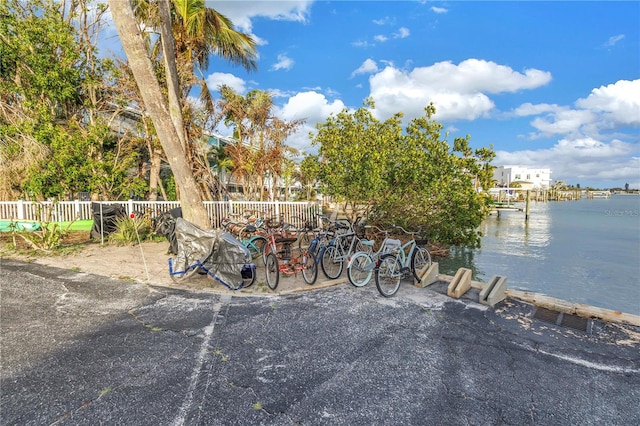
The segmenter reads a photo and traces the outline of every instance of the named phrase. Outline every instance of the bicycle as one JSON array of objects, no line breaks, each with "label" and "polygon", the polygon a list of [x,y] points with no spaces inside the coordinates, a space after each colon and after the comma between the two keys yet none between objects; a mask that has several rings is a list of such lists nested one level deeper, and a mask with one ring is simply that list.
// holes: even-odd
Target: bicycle
[{"label": "bicycle", "polygon": [[364,228],[376,228],[380,233],[384,233],[385,236],[378,250],[374,252],[373,248],[374,244],[374,239],[362,240],[361,243],[367,249],[364,251],[357,251],[349,260],[347,266],[347,273],[349,281],[353,286],[360,287],[365,286],[371,279],[380,257],[384,254],[392,252],[401,246],[401,240],[389,238],[389,231],[380,229],[376,226],[370,226],[368,225]]},{"label": "bicycle", "polygon": [[265,263],[265,271],[267,284],[270,289],[275,290],[279,283],[280,273],[291,275],[296,275],[301,272],[305,282],[310,285],[314,284],[317,279],[318,271],[315,262],[315,256],[311,255],[306,248],[295,250],[295,256],[291,246],[298,238],[284,237],[275,238],[272,236],[274,243],[281,244],[281,249],[277,251],[271,251],[267,253]]},{"label": "bicycle", "polygon": [[[344,261],[350,258],[352,254],[358,251],[364,251],[361,242],[361,238],[357,235],[356,228],[362,217],[357,217],[353,224],[348,225],[348,226],[336,221],[337,233],[333,239],[331,240],[321,256],[321,265],[323,272],[328,279],[337,279],[341,274],[344,267]],[[346,232],[339,233],[341,230]]]},{"label": "bicycle", "polygon": [[175,224],[175,234],[178,250],[175,258],[168,258],[170,278],[176,283],[180,283],[188,279],[196,274],[207,275],[224,285],[231,290],[236,290],[249,287],[255,283],[256,277],[256,265],[251,262],[251,257],[247,248],[228,232],[221,230],[203,230],[182,218],[177,218]]},{"label": "bicycle", "polygon": [[410,232],[399,226],[393,227],[400,229],[406,234],[411,235],[411,239],[392,253],[384,254],[380,257],[376,271],[376,286],[381,295],[385,297],[392,297],[398,290],[400,285],[400,281],[411,273],[419,283],[421,280],[417,273],[426,266],[430,266],[432,261],[430,253],[427,248],[421,246],[427,243],[427,239],[415,240],[416,232]]},{"label": "bicycle", "polygon": [[225,230],[233,234],[250,252],[252,259],[255,259],[262,255],[263,248],[267,242],[267,238],[263,235],[264,231],[262,227],[263,219],[250,216],[244,218],[248,221],[245,223],[229,221],[229,219],[223,220],[222,225]]}]

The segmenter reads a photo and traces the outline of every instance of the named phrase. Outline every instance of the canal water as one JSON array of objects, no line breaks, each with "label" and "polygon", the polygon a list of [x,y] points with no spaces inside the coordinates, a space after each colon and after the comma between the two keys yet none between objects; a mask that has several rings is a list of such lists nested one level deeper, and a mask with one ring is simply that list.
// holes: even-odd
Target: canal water
[{"label": "canal water", "polygon": [[[640,195],[614,195],[607,199],[581,199],[576,201],[546,202],[531,202],[529,220],[525,223],[525,211],[502,211],[500,215],[492,214],[483,223],[480,229],[483,235],[481,249],[453,249],[448,259],[438,259],[440,273],[452,275],[461,267],[471,268],[475,280],[487,282],[495,275],[507,276],[508,288],[535,292],[568,301],[640,315]],[[517,203],[517,207],[524,209],[524,203]]]}]

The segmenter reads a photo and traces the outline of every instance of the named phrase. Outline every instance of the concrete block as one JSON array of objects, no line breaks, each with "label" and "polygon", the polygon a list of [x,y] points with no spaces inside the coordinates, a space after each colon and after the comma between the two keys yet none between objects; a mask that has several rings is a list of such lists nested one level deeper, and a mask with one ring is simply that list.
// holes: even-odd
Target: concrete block
[{"label": "concrete block", "polygon": [[493,276],[487,285],[480,293],[479,298],[479,302],[482,304],[488,305],[492,307],[506,298],[507,278],[502,276]]},{"label": "concrete block", "polygon": [[466,268],[459,268],[449,285],[447,289],[448,296],[455,298],[459,298],[463,295],[470,289],[471,285],[472,271]]},{"label": "concrete block", "polygon": [[418,276],[422,279],[419,281],[414,279],[414,284],[418,287],[423,288],[436,282],[440,279],[438,278],[439,274],[439,264],[436,262],[432,262],[430,266],[425,266],[422,270],[418,271]]}]

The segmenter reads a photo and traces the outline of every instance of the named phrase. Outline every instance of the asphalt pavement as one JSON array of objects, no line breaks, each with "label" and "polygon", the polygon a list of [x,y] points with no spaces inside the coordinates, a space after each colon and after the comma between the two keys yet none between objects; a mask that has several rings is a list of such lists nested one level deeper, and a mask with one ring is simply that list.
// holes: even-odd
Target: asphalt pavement
[{"label": "asphalt pavement", "polygon": [[0,259],[0,322],[1,352],[0,419],[2,425],[506,425],[639,425],[640,421],[640,334],[639,328],[593,320],[586,331],[552,324],[535,317],[536,307],[510,299],[493,308],[478,304],[473,291],[458,300],[447,297],[444,282],[420,289],[404,282],[396,297],[382,298],[373,283],[358,289],[346,283],[295,294],[279,295],[269,294],[255,295],[153,286],[6,259]]}]

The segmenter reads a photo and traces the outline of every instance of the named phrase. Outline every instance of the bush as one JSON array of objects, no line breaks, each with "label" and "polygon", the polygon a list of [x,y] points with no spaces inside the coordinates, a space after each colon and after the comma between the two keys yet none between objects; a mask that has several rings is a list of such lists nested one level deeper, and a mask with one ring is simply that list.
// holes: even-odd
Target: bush
[{"label": "bush", "polygon": [[152,230],[151,221],[145,216],[141,216],[133,215],[133,217],[120,218],[116,220],[117,229],[109,235],[109,242],[113,244],[122,246],[127,245],[131,245],[150,239]]}]

